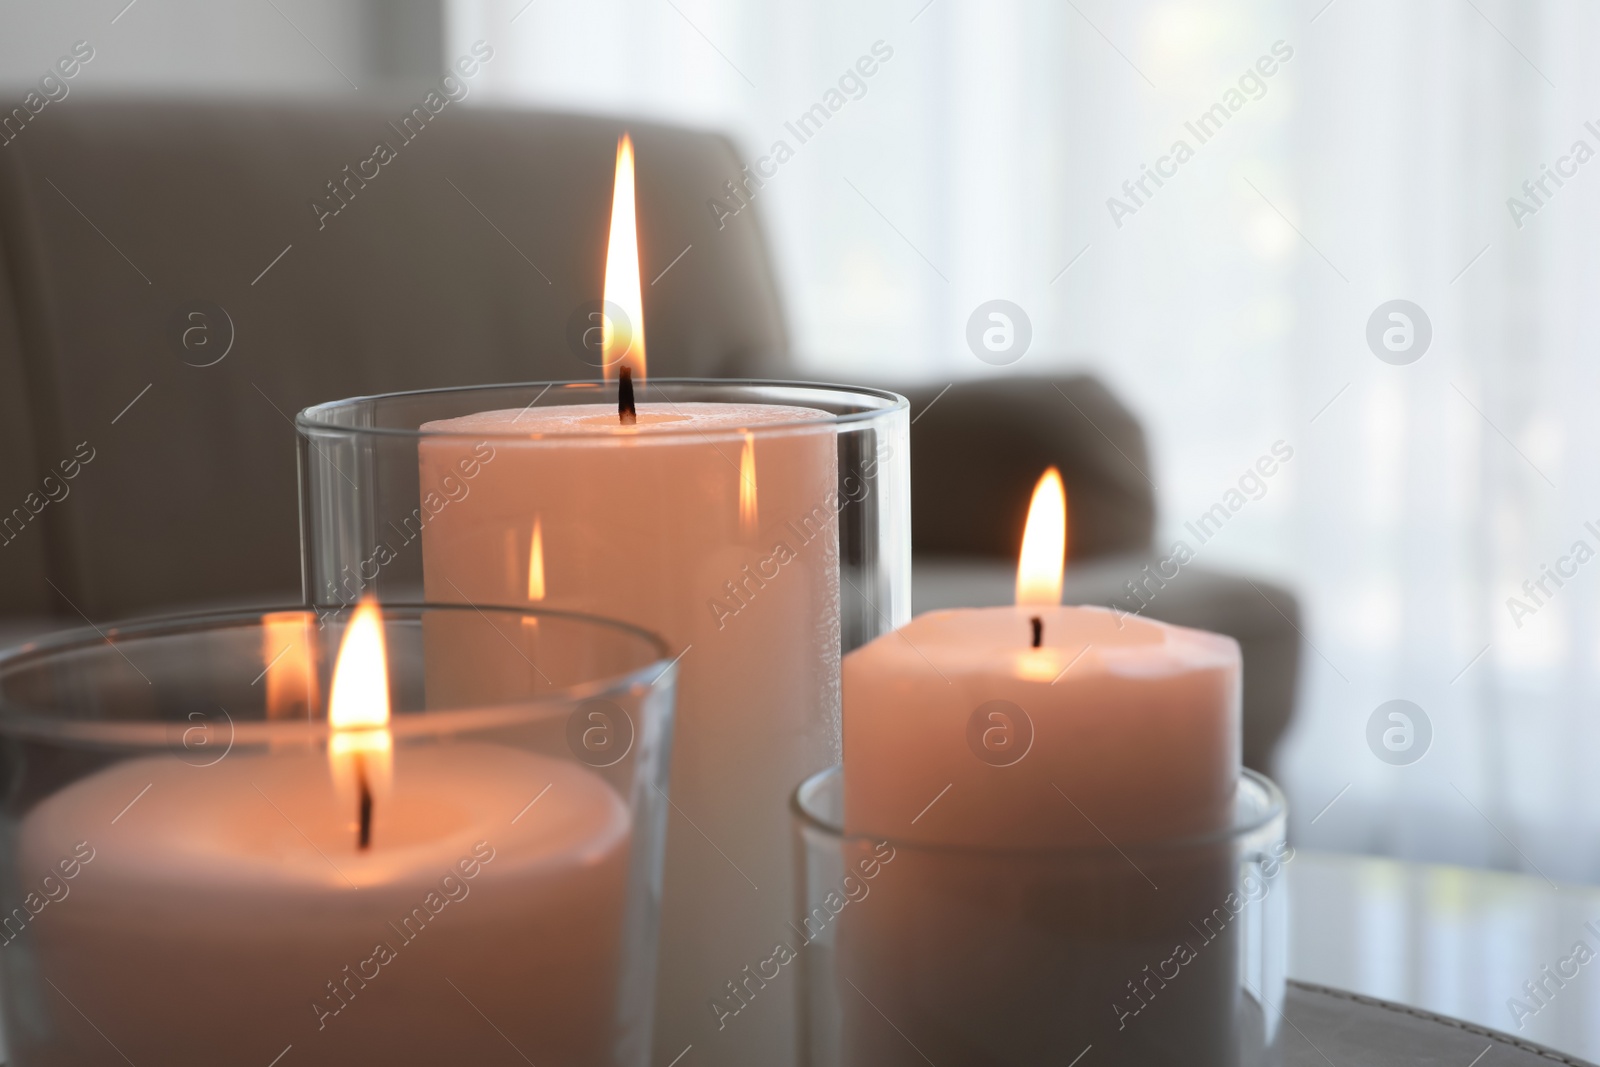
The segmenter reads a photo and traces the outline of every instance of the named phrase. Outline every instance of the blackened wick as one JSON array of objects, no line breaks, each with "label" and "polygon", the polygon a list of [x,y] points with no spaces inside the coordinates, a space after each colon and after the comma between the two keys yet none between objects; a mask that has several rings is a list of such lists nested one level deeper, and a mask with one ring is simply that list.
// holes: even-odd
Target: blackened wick
[{"label": "blackened wick", "polygon": [[364,760],[358,756],[356,763],[359,793],[359,820],[358,849],[365,850],[370,847],[373,800],[367,778]]},{"label": "blackened wick", "polygon": [[635,424],[637,416],[631,368],[624,366],[620,371],[618,405],[620,422],[625,425]]}]

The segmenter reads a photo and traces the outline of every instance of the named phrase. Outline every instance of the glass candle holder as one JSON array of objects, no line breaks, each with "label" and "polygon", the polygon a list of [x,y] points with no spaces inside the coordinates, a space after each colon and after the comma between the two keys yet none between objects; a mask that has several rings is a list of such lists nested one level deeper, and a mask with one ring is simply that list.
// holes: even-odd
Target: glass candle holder
[{"label": "glass candle holder", "polygon": [[840,660],[843,653],[906,621],[909,615],[908,404],[892,393],[820,385],[653,379],[638,387],[630,421],[613,383],[531,383],[358,398],[312,407],[299,414],[306,592],[309,603],[345,604],[366,593],[481,605],[543,605],[624,619],[664,636],[680,666],[658,1000],[656,1060],[670,1062],[692,1044],[700,1064],[791,1064],[798,1023],[793,1001],[771,1003],[734,1038],[718,1034],[707,1005],[793,914],[795,881],[787,809],[792,783],[840,760]]},{"label": "glass candle holder", "polygon": [[[0,746],[7,784],[0,808],[0,967],[9,1062],[24,1067],[132,1062],[194,1067],[222,1062],[428,1065],[501,1060],[514,1049],[531,1061],[642,1067],[647,1061],[675,672],[659,639],[627,625],[567,614],[389,603],[365,632],[384,638],[361,681],[336,662],[354,612],[275,611],[208,615],[65,633],[0,655]],[[364,715],[360,731],[340,725],[341,708],[375,709],[385,678],[390,716]],[[463,687],[455,655],[471,648],[472,684]]]},{"label": "glass candle holder", "polygon": [[1148,845],[1033,849],[950,847],[851,836],[842,832],[843,775],[837,767],[805,780],[793,797],[796,834],[803,861],[804,902],[774,955],[731,983],[715,1009],[729,1030],[780,982],[800,987],[804,1003],[803,1062],[808,1067],[891,1067],[938,1063],[940,1067],[1088,1063],[1132,1067],[1260,1067],[1277,1063],[1286,981],[1286,886],[1282,871],[1295,855],[1286,842],[1284,797],[1270,780],[1247,770],[1241,776],[1232,826],[1220,834]]}]

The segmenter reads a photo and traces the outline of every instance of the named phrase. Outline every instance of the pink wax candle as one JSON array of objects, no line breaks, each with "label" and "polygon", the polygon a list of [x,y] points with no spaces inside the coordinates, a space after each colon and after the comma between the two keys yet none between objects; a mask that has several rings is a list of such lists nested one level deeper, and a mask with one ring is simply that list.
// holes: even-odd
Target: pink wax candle
[{"label": "pink wax candle", "polygon": [[[736,1031],[720,1034],[708,1004],[756,953],[765,953],[794,912],[788,798],[798,780],[839,760],[840,603],[837,428],[821,410],[786,405],[644,402],[645,338],[635,233],[632,148],[625,137],[619,151],[605,284],[604,367],[619,384],[618,402],[489,411],[424,424],[420,447],[421,485],[436,486],[468,464],[476,471],[470,493],[430,518],[422,537],[425,590],[428,600],[540,606],[595,614],[636,624],[663,637],[680,656],[663,897],[656,1059],[666,1063],[692,1043],[702,1064],[759,1062],[777,1067],[793,1062],[796,1030],[793,997],[769,996]],[[473,652],[453,653],[452,687],[472,686]],[[483,442],[492,443],[492,462],[481,462]]]},{"label": "pink wax candle", "polygon": [[1016,606],[931,612],[851,653],[843,663],[846,828],[850,833],[955,845],[1067,845],[1176,839],[1221,828],[1229,823],[1240,766],[1240,655],[1232,638],[1126,616],[1101,608],[1060,606],[1066,508],[1058,477],[1052,469],[1036,493],[1024,542]]}]

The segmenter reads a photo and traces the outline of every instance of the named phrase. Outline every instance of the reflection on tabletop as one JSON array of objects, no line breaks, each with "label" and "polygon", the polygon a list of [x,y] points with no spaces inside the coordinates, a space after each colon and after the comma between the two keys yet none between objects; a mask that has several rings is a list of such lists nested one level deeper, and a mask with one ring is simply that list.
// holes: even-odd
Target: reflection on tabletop
[{"label": "reflection on tabletop", "polygon": [[[1300,851],[1290,866],[1290,978],[1378,997],[1465,1020],[1600,1063],[1600,937],[1585,925],[1600,931],[1600,888],[1551,885],[1539,876],[1419,864],[1376,858]],[[1543,1003],[1523,987],[1531,982]]]}]

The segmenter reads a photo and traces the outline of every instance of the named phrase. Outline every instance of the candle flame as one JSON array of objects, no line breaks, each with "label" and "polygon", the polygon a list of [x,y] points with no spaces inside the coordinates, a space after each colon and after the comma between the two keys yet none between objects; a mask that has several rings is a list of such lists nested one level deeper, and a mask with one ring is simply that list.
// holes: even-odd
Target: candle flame
[{"label": "candle flame", "polygon": [[331,726],[337,731],[373,730],[387,727],[390,717],[390,705],[381,613],[372,597],[364,597],[356,609],[343,635],[332,681],[329,717]]},{"label": "candle flame", "polygon": [[739,466],[739,511],[741,531],[748,534],[756,532],[758,513],[757,489],[753,433],[745,431]]},{"label": "candle flame", "polygon": [[365,809],[364,816],[370,816],[372,793],[385,793],[392,777],[393,739],[389,729],[390,703],[382,617],[375,600],[366,596],[355,610],[344,634],[336,662],[330,693],[329,720],[332,730],[329,741],[329,757],[337,791],[346,799],[354,795]]},{"label": "candle flame", "polygon": [[303,611],[269,612],[262,617],[262,653],[264,665],[265,701],[267,719],[284,719],[308,716],[317,703],[317,686],[311,615]]},{"label": "candle flame", "polygon": [[[602,361],[604,378],[608,381],[620,376],[623,366],[630,368],[636,385],[643,385],[646,375],[646,357],[636,213],[633,145],[630,136],[625,132],[618,142],[612,210],[603,289],[605,308],[602,325]],[[627,321],[618,323],[611,322],[612,308],[619,312]]]},{"label": "candle flame", "polygon": [[1067,518],[1065,488],[1058,470],[1052,466],[1041,476],[1032,496],[1020,553],[1016,585],[1016,604],[1021,605],[1058,605],[1061,600],[1064,574]]},{"label": "candle flame", "polygon": [[543,600],[546,594],[543,545],[542,540],[542,519],[535,517],[530,541],[527,595],[530,601]]}]

